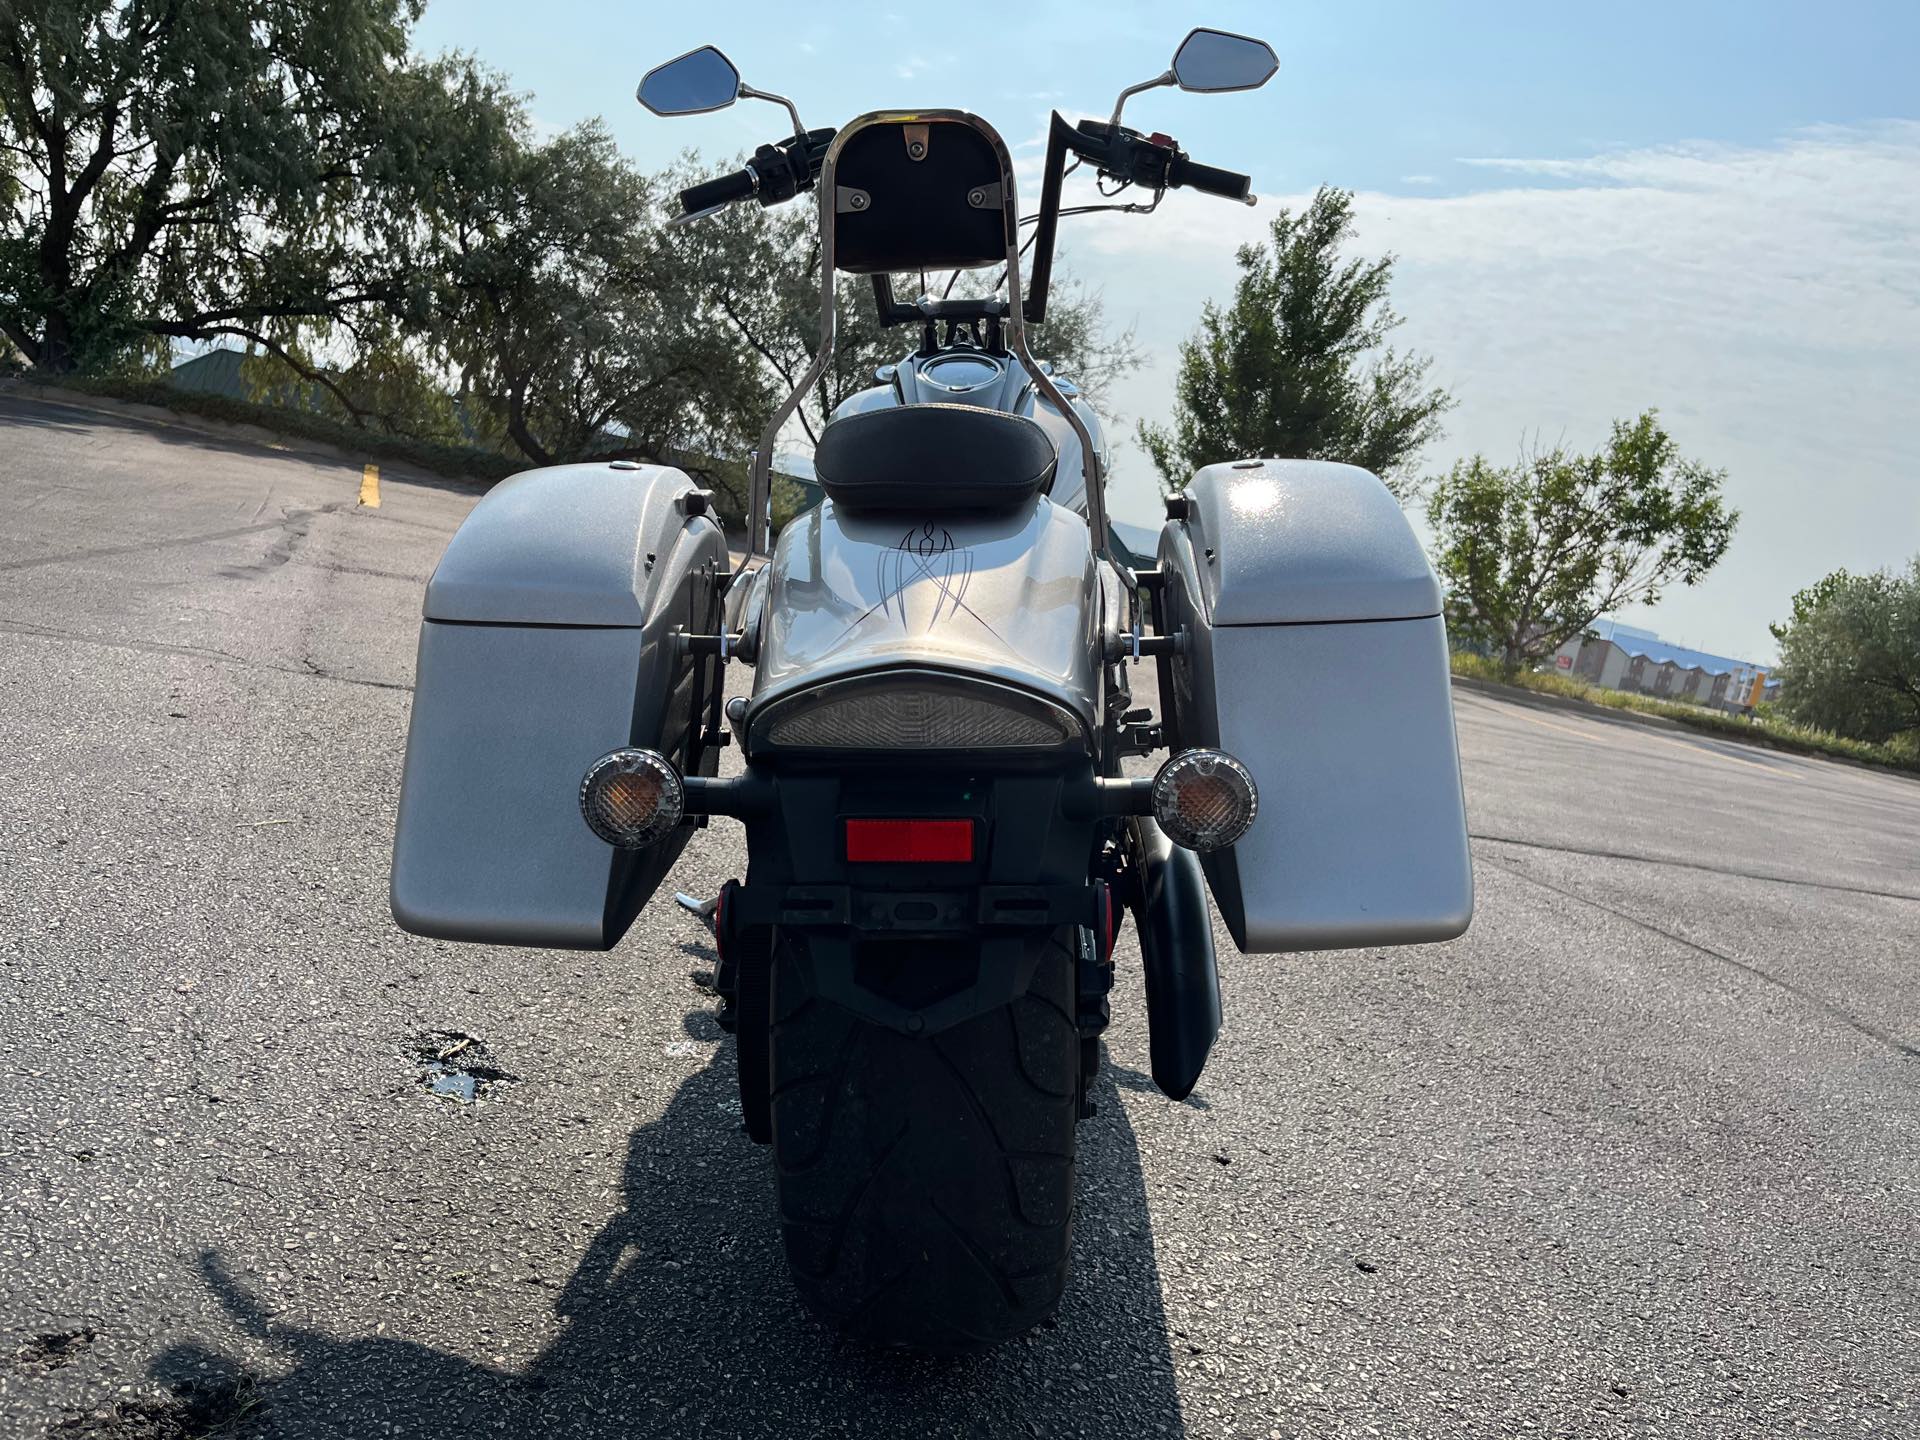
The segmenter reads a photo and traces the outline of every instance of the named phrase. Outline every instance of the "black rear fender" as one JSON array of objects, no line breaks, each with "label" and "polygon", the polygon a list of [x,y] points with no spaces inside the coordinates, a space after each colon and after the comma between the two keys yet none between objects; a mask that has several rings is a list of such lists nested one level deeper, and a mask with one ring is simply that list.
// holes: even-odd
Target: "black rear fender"
[{"label": "black rear fender", "polygon": [[[1095,936],[1104,959],[1116,905],[1106,884],[1092,876],[1096,847],[1112,822],[1085,798],[1097,792],[1090,763],[1018,769],[996,763],[923,761],[913,765],[788,766],[756,774],[763,794],[746,822],[750,859],[746,884],[729,892],[722,951],[732,934],[764,938],[774,929],[803,936],[815,994],[903,1033],[932,1034],[1009,1003],[1026,991],[1045,945],[1065,927]],[[849,840],[849,822],[911,821],[963,822],[970,837],[967,856],[931,860],[881,859]]]}]

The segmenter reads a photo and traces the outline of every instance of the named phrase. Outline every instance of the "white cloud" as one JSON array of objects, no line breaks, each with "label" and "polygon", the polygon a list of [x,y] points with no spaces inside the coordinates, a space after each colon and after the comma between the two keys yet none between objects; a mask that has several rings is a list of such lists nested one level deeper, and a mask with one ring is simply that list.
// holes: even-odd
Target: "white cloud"
[{"label": "white cloud", "polygon": [[1411,174],[1400,177],[1403,184],[1425,187],[1435,186],[1438,182],[1437,177],[1426,174]]},{"label": "white cloud", "polygon": [[[1739,654],[1769,651],[1765,623],[1784,614],[1791,591],[1836,567],[1869,568],[1900,562],[1920,545],[1920,121],[1809,130],[1767,146],[1688,145],[1570,158],[1469,161],[1502,183],[1457,197],[1357,195],[1359,247],[1397,253],[1394,305],[1408,318],[1397,342],[1435,356],[1435,377],[1461,399],[1433,468],[1474,450],[1507,456],[1533,431],[1583,447],[1603,439],[1608,421],[1656,404],[1686,452],[1730,471],[1729,493],[1745,515],[1729,558],[1700,590],[1673,592],[1651,619],[1669,637]],[[1231,293],[1235,244],[1262,238],[1277,204],[1299,206],[1306,196],[1268,197],[1253,211],[1179,193],[1153,218],[1094,217],[1068,233],[1078,270],[1104,287],[1113,320],[1135,318],[1155,366],[1115,387],[1114,403],[1131,417],[1160,417],[1168,409],[1176,346],[1206,299]],[[1144,489],[1144,463],[1133,455],[1130,483]]]}]

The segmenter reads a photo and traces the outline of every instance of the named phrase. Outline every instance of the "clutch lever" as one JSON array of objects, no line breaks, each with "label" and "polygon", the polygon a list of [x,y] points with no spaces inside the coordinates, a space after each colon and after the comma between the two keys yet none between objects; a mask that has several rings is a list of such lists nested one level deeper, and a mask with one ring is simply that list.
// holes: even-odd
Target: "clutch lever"
[{"label": "clutch lever", "polygon": [[731,201],[723,201],[698,211],[676,215],[667,221],[667,228],[676,229],[714,215],[726,209],[735,202]]}]

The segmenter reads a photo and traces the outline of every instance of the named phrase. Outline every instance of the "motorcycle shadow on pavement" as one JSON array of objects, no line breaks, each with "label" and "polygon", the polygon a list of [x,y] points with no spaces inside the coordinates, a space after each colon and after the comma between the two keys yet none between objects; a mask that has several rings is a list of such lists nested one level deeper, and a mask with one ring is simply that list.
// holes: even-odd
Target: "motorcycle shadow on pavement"
[{"label": "motorcycle shadow on pavement", "polygon": [[[565,1328],[519,1373],[408,1340],[379,1336],[339,1339],[269,1311],[208,1251],[200,1273],[236,1325],[291,1366],[256,1383],[237,1360],[191,1344],[173,1348],[153,1363],[153,1376],[181,1393],[246,1392],[250,1412],[216,1433],[281,1437],[434,1437],[475,1434],[608,1440],[638,1436],[1182,1436],[1184,1432],[1136,1139],[1107,1064],[1096,1085],[1097,1116],[1082,1124],[1073,1272],[1057,1319],[987,1354],[944,1357],[874,1350],[839,1339],[805,1312],[787,1277],[777,1228],[769,1154],[739,1132],[730,1041],[678,1089],[660,1118],[631,1134],[625,1167],[625,1206],[590,1243],[554,1305]],[[689,1035],[712,1040],[718,1029],[704,1010],[687,1017]],[[1135,1089],[1142,1078],[1120,1069],[1119,1082]]]}]

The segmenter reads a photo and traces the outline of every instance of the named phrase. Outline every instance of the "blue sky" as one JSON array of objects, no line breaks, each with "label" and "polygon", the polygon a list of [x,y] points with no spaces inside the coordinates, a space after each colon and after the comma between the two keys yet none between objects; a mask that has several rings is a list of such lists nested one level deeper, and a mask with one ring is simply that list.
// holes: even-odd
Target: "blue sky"
[{"label": "blue sky", "polygon": [[[1394,301],[1408,321],[1399,338],[1436,358],[1435,375],[1461,399],[1433,466],[1478,449],[1507,457],[1530,435],[1595,445],[1612,417],[1657,404],[1686,451],[1725,469],[1745,519],[1730,556],[1706,585],[1627,618],[1697,647],[1764,658],[1792,591],[1838,565],[1861,569],[1901,562],[1920,545],[1920,138],[1920,4],[1215,5],[1174,16],[1169,6],[973,3],[927,24],[914,6],[676,6],[433,0],[416,35],[422,50],[464,49],[510,75],[546,128],[604,115],[625,152],[650,168],[691,147],[718,158],[776,136],[781,113],[759,103],[670,123],[644,114],[630,98],[638,76],[656,61],[709,41],[729,51],[751,83],[793,96],[811,126],[887,105],[960,105],[986,115],[1016,147],[1042,134],[1047,109],[1104,114],[1119,86],[1154,73],[1192,22],[1263,35],[1276,46],[1282,70],[1265,91],[1217,98],[1158,92],[1134,101],[1129,120],[1176,135],[1198,159],[1254,174],[1263,205],[1252,211],[1182,196],[1153,218],[1107,217],[1062,237],[1070,266],[1102,287],[1112,320],[1131,325],[1154,363],[1114,391],[1120,434],[1164,414],[1176,347],[1203,300],[1231,292],[1234,244],[1259,237],[1276,204],[1296,204],[1323,182],[1359,191],[1360,249],[1400,255]],[[1138,455],[1120,454],[1120,489],[1145,505],[1151,484]]]}]

